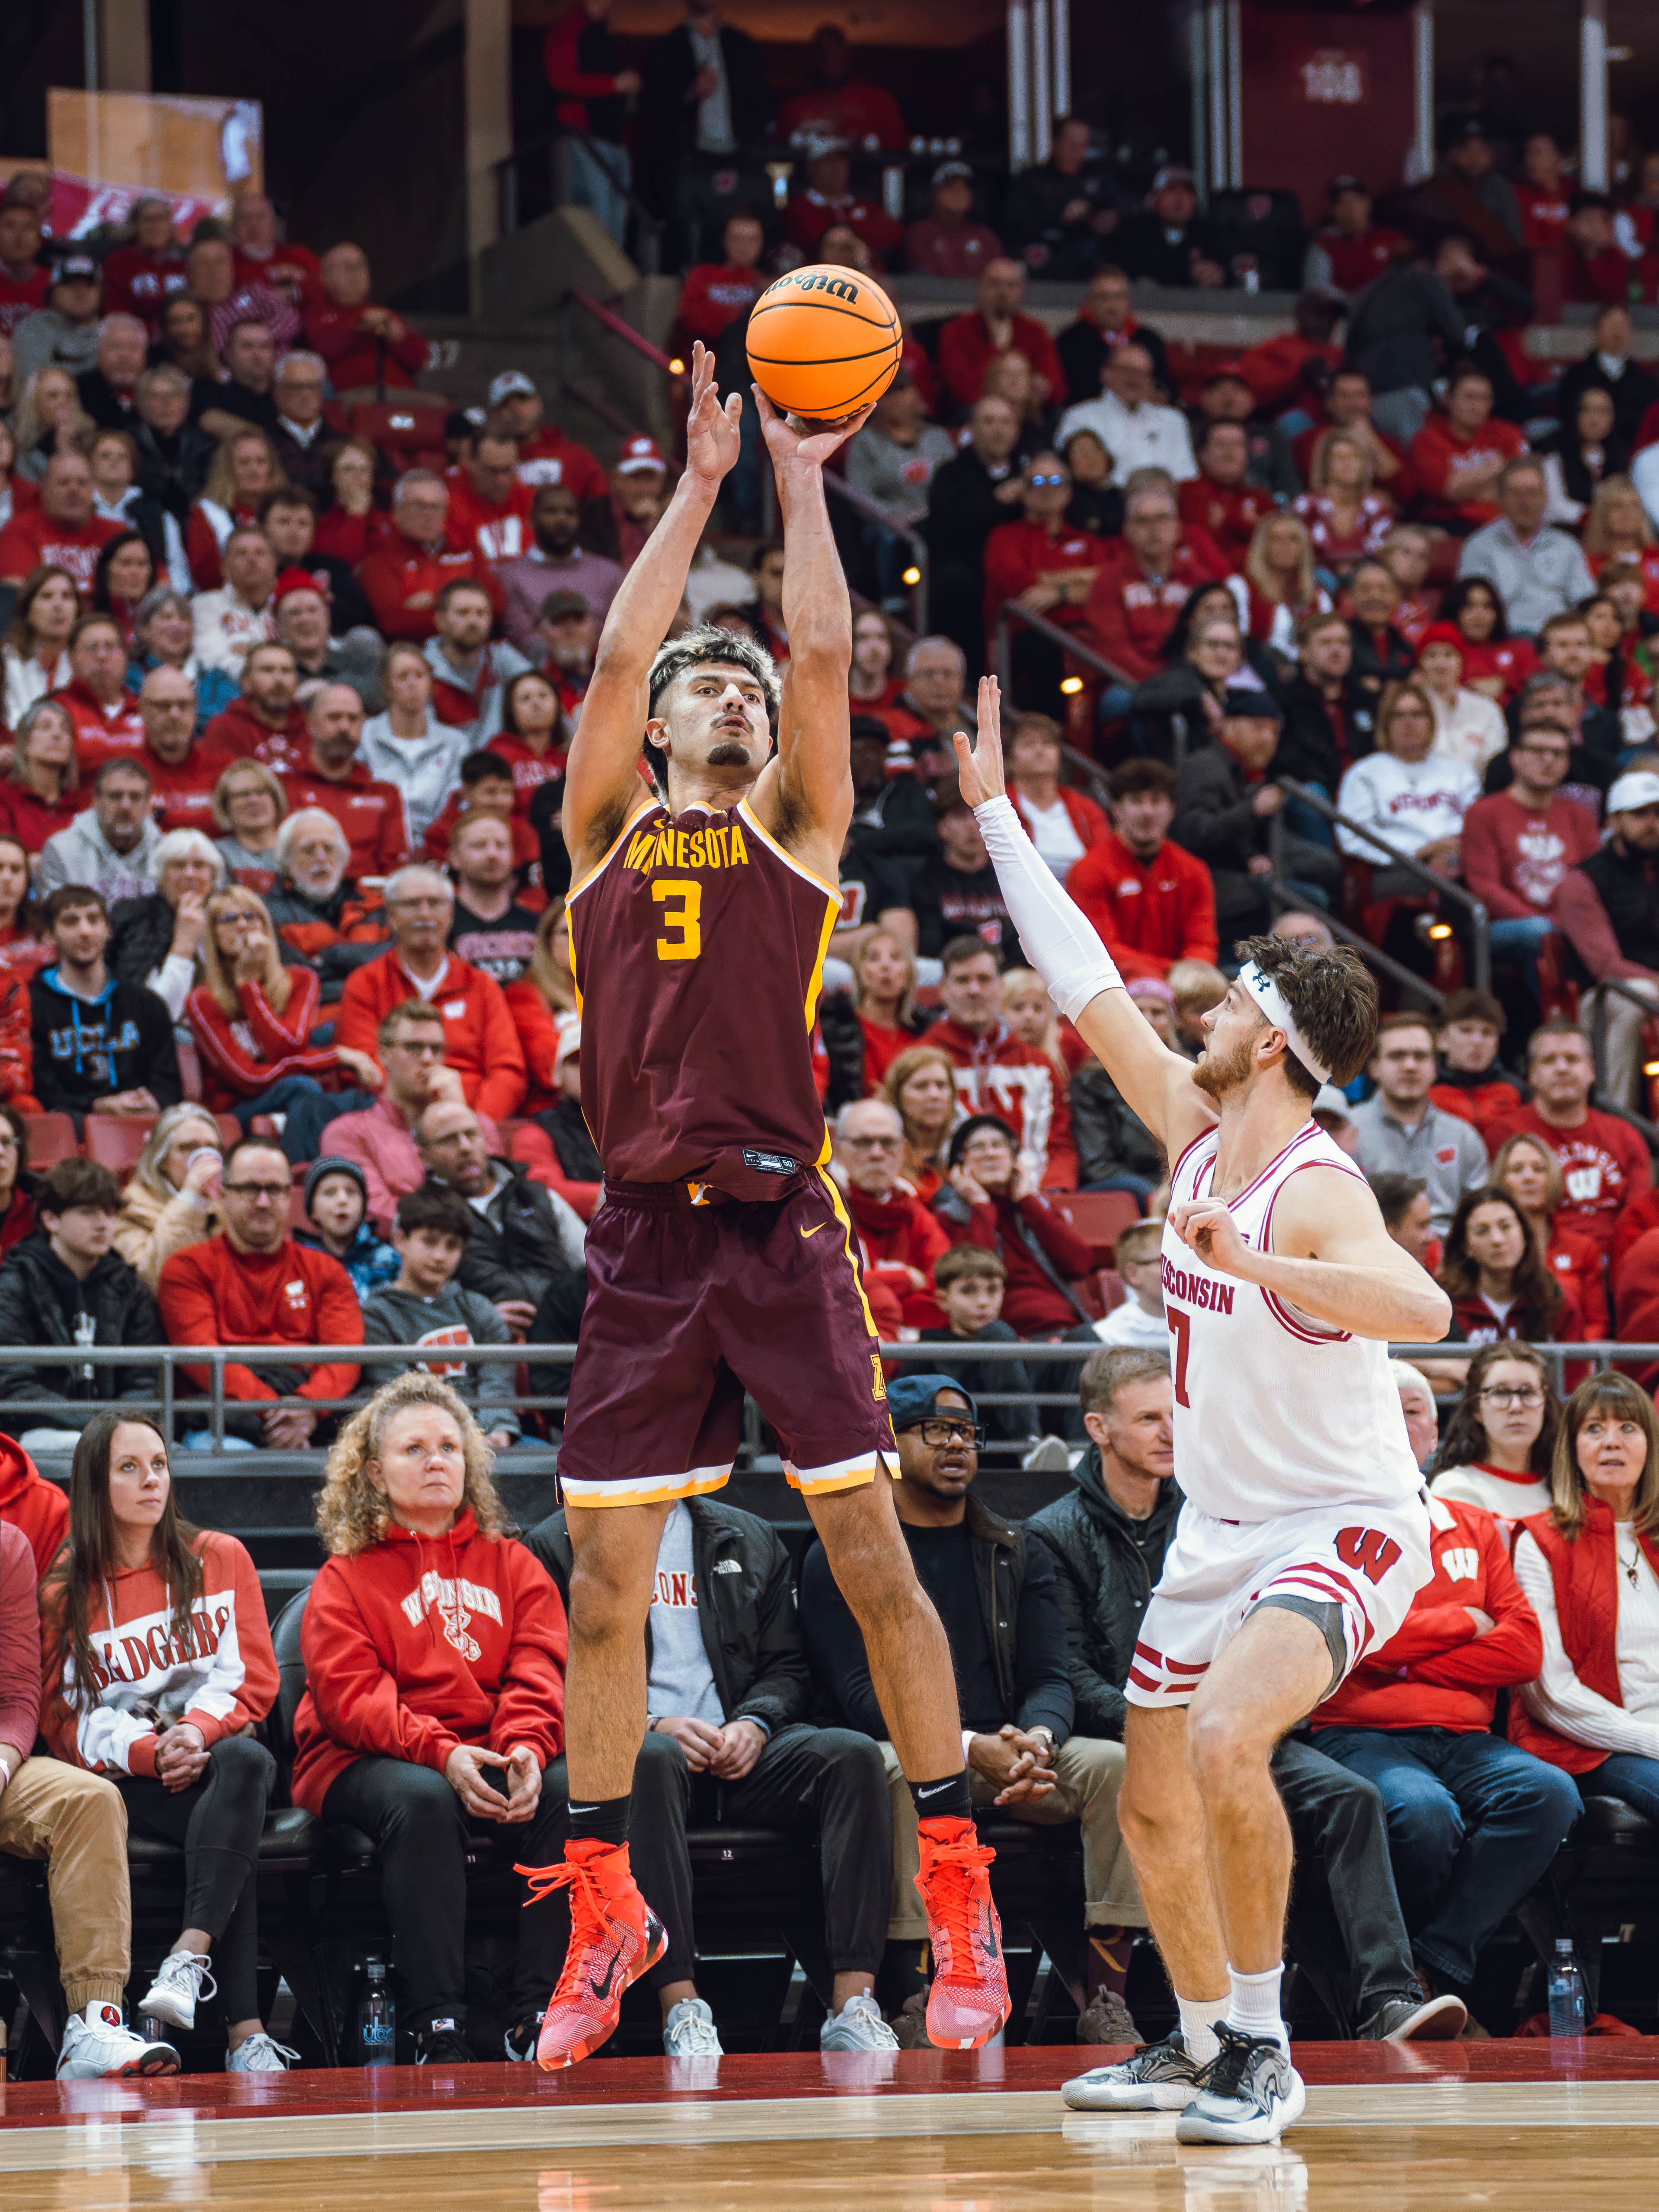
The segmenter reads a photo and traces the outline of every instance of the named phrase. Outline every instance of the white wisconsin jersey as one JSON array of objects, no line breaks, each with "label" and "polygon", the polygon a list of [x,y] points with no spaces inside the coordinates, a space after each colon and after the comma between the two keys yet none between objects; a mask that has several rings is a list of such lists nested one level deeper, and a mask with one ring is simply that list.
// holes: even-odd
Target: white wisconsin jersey
[{"label": "white wisconsin jersey", "polygon": [[[1424,1483],[1411,1451],[1387,1344],[1328,1328],[1261,1288],[1212,1270],[1166,1225],[1162,1246],[1162,1278],[1174,1381],[1175,1475],[1195,1509],[1219,1520],[1254,1523],[1322,1503],[1401,1504],[1419,1496]],[[1240,1237],[1254,1249],[1269,1249],[1273,1206],[1288,1179],[1310,1166],[1323,1166],[1364,1180],[1334,1141],[1310,1120],[1255,1182],[1229,1203]],[[1218,1139],[1213,1128],[1188,1147],[1171,1174],[1171,1204],[1209,1194]]]}]

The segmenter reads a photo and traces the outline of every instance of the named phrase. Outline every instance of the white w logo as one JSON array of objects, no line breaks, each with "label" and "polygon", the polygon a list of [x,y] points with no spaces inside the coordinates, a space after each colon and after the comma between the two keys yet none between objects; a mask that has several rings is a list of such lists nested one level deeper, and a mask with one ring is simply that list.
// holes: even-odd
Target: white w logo
[{"label": "white w logo", "polygon": [[1453,1579],[1477,1579],[1479,1572],[1479,1553],[1475,1548],[1448,1547],[1441,1552],[1439,1558],[1442,1569],[1448,1577]]}]

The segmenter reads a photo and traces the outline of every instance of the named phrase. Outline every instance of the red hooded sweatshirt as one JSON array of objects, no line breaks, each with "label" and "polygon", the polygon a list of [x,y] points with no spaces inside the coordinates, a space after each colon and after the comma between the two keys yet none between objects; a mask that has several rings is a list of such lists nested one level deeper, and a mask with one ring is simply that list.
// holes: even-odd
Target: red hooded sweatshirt
[{"label": "red hooded sweatshirt", "polygon": [[331,1557],[313,1584],[301,1639],[308,1683],[295,1717],[295,1803],[319,1814],[331,1783],[359,1756],[379,1753],[441,1771],[461,1742],[505,1753],[527,1744],[544,1768],[562,1749],[563,1673],[568,1640],[563,1605],[547,1572],[520,1543],[483,1535],[470,1509],[464,1509],[449,1534],[430,1540],[393,1522],[381,1540],[353,1555]]},{"label": "red hooded sweatshirt", "polygon": [[[1474,1734],[1490,1730],[1498,1688],[1533,1680],[1542,1666],[1543,1652],[1540,1625],[1510,1565],[1508,1528],[1481,1508],[1429,1494],[1434,1577],[1419,1589],[1403,1626],[1386,1644],[1368,1653],[1331,1698],[1316,1710],[1310,1723],[1316,1731],[1337,1726],[1390,1730],[1434,1729]],[[1470,1607],[1489,1614],[1496,1626],[1486,1635],[1478,1635]]]},{"label": "red hooded sweatshirt", "polygon": [[9,1437],[0,1436],[0,1521],[17,1528],[27,1537],[33,1554],[37,1581],[43,1574],[69,1532],[69,1507],[64,1492],[40,1475],[23,1448]]},{"label": "red hooded sweatshirt", "polygon": [[[951,1238],[942,1222],[911,1193],[898,1188],[884,1201],[848,1184],[842,1194],[855,1231],[858,1260],[867,1291],[873,1284],[884,1284],[899,1301],[904,1323],[915,1327],[940,1326],[945,1318],[932,1290],[934,1265],[950,1247]],[[914,1268],[925,1278],[926,1289],[912,1284],[908,1271]]]}]

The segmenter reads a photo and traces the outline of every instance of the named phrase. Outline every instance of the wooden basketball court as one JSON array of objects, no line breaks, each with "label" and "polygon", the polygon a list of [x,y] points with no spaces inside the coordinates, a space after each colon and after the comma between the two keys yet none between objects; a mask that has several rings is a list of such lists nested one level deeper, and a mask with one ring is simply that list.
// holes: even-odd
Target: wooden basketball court
[{"label": "wooden basketball court", "polygon": [[978,2053],[798,2054],[684,2062],[599,2059],[556,2077],[516,2067],[297,2073],[275,2077],[185,2076],[156,2083],[10,2084],[0,2115],[0,2204],[9,2212],[162,2212],[199,2204],[235,2212],[373,2212],[413,2204],[450,2212],[807,2212],[878,2205],[890,2212],[1444,2212],[1445,2206],[1541,2206],[1622,2212],[1654,2203],[1659,2040],[1564,2045],[1536,2041],[1444,2045],[1304,2045],[1296,2055],[1310,2087],[1306,2119],[1279,2145],[1255,2150],[1178,2148],[1173,2115],[1098,2116],[1067,2112],[1058,2084],[1099,2053],[1054,2047]]}]

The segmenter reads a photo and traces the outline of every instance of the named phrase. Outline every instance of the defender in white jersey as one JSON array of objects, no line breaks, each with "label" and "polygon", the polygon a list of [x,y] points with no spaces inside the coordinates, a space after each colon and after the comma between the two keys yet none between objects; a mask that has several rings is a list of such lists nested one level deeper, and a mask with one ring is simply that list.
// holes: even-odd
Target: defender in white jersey
[{"label": "defender in white jersey", "polygon": [[1367,1650],[1393,1634],[1431,1571],[1426,1506],[1389,1364],[1388,1341],[1436,1342],[1449,1326],[1450,1300],[1388,1236],[1369,1186],[1310,1117],[1322,1081],[1347,1082],[1370,1055],[1376,1020],[1376,987],[1354,953],[1267,937],[1243,944],[1240,975],[1206,1020],[1206,1048],[1196,1065],[1165,1048],[1133,1006],[1098,937],[1037,856],[1004,790],[996,683],[981,683],[976,744],[956,738],[963,794],[974,807],[1026,956],[1175,1166],[1162,1261],[1176,1401],[1176,1477],[1188,1499],[1138,1640],[1128,1681],[1127,1773],[1119,1814],[1181,2014],[1166,2040],[1066,2085],[1066,2101],[1086,2109],[1178,2108],[1177,2140],[1195,2143],[1273,2141],[1305,2104],[1280,2014],[1279,1983],[1292,1848],[1268,1763],[1279,1737],[1328,1695]]}]

